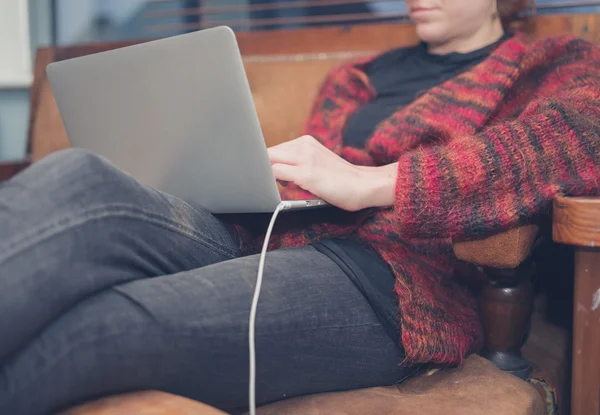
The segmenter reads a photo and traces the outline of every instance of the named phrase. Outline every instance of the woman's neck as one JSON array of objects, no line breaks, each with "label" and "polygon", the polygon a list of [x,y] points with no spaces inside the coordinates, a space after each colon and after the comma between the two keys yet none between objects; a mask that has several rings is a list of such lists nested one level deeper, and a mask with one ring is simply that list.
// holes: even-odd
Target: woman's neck
[{"label": "woman's neck", "polygon": [[445,55],[453,52],[464,53],[468,53],[488,46],[500,40],[504,34],[504,30],[499,19],[496,19],[486,25],[482,25],[480,29],[473,33],[467,36],[458,37],[450,39],[448,41],[436,44],[430,43],[428,45],[428,52],[435,55]]}]

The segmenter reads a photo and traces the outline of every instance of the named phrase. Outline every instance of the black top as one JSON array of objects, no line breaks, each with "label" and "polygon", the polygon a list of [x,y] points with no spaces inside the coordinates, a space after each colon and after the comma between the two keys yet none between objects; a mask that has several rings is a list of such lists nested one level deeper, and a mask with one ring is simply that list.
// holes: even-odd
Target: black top
[{"label": "black top", "polygon": [[[362,149],[379,123],[390,116],[401,107],[412,103],[420,94],[483,61],[497,45],[506,39],[506,35],[495,44],[466,54],[452,53],[445,55],[431,55],[424,44],[413,47],[394,50],[375,59],[367,69],[367,74],[377,94],[375,99],[361,108],[348,120],[344,133],[344,144]],[[400,328],[398,318],[398,303],[394,291],[395,277],[387,263],[375,252],[359,240],[336,239],[321,242],[314,245],[316,249],[328,256],[339,265],[363,293],[379,318],[383,326],[394,341],[400,342]]]},{"label": "black top", "polygon": [[493,49],[509,36],[506,35],[496,43],[481,49],[466,54],[454,53],[443,55],[432,55],[427,50],[427,46],[423,43],[413,47],[397,49],[384,54],[374,60],[369,66],[366,71],[372,85],[376,92],[376,98],[369,103],[363,106],[347,121],[343,135],[345,145],[362,148],[379,123],[389,117],[401,107],[409,105],[421,94],[485,60]]}]

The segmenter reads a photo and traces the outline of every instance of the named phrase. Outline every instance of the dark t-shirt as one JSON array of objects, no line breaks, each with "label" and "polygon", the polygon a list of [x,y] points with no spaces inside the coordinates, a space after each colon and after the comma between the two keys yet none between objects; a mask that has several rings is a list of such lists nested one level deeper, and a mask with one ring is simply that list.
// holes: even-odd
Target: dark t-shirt
[{"label": "dark t-shirt", "polygon": [[373,61],[367,69],[367,74],[376,92],[376,98],[369,103],[359,108],[346,124],[343,136],[345,145],[362,148],[379,123],[389,117],[400,108],[409,105],[421,94],[485,60],[493,49],[509,36],[505,35],[500,41],[487,47],[466,54],[454,53],[443,55],[435,55],[428,53],[426,45],[422,43],[414,47],[397,49],[384,54]]},{"label": "dark t-shirt", "polygon": [[[386,119],[400,108],[410,104],[422,93],[472,67],[486,59],[494,48],[509,37],[505,35],[502,39],[492,45],[466,54],[452,53],[445,55],[433,55],[428,53],[426,45],[422,44],[412,47],[393,50],[375,59],[366,70],[370,80],[376,91],[376,98],[359,109],[348,121],[345,127],[343,136],[345,145],[362,148],[379,123]],[[395,278],[388,264],[375,252],[361,241],[349,239],[337,239],[324,241],[314,245],[316,249],[328,256],[340,266],[363,293],[373,308],[387,332],[396,341],[400,342],[400,331],[397,300],[394,290]]]}]

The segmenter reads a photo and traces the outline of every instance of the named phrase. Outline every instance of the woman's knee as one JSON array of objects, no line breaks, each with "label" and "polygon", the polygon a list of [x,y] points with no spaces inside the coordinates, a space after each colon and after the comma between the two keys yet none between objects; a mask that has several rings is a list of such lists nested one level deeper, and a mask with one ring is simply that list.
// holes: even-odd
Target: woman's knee
[{"label": "woman's knee", "polygon": [[52,153],[42,159],[31,167],[39,175],[48,175],[50,180],[55,180],[59,185],[63,182],[79,181],[89,177],[105,179],[123,175],[120,171],[107,160],[98,155],[83,149],[70,148]]},{"label": "woman's knee", "polygon": [[129,204],[134,203],[138,194],[145,192],[145,188],[128,175],[117,168],[107,160],[91,152],[80,149],[66,149],[50,154],[35,164],[21,176],[15,179],[21,181],[35,198],[46,195],[45,199],[59,205],[66,204],[88,206],[95,202],[105,204],[124,203]]}]

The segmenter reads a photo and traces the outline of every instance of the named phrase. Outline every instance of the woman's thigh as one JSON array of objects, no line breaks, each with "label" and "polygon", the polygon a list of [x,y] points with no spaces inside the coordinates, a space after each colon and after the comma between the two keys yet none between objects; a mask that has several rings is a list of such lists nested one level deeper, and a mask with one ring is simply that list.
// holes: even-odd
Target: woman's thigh
[{"label": "woman's thigh", "polygon": [[161,193],[142,185],[104,160],[88,152],[72,149],[55,153],[45,158],[0,187],[0,362],[60,314],[84,299],[113,285],[139,279],[171,274],[200,267],[239,256],[239,249],[230,228],[206,211],[192,207],[179,199]]},{"label": "woman's thigh", "polygon": [[[244,407],[247,401],[248,381],[248,317],[255,283],[258,257],[250,256],[223,262],[196,270],[158,278],[135,281],[109,289],[82,302],[55,322],[2,368],[0,380],[0,413],[36,415],[101,396],[136,390],[155,389],[182,395],[225,409]],[[256,331],[257,361],[257,400],[260,404],[300,395],[396,383],[409,374],[409,370],[398,366],[404,355],[401,348],[385,333],[366,299],[334,262],[311,247],[272,252],[267,257],[262,292],[258,309]]]}]

